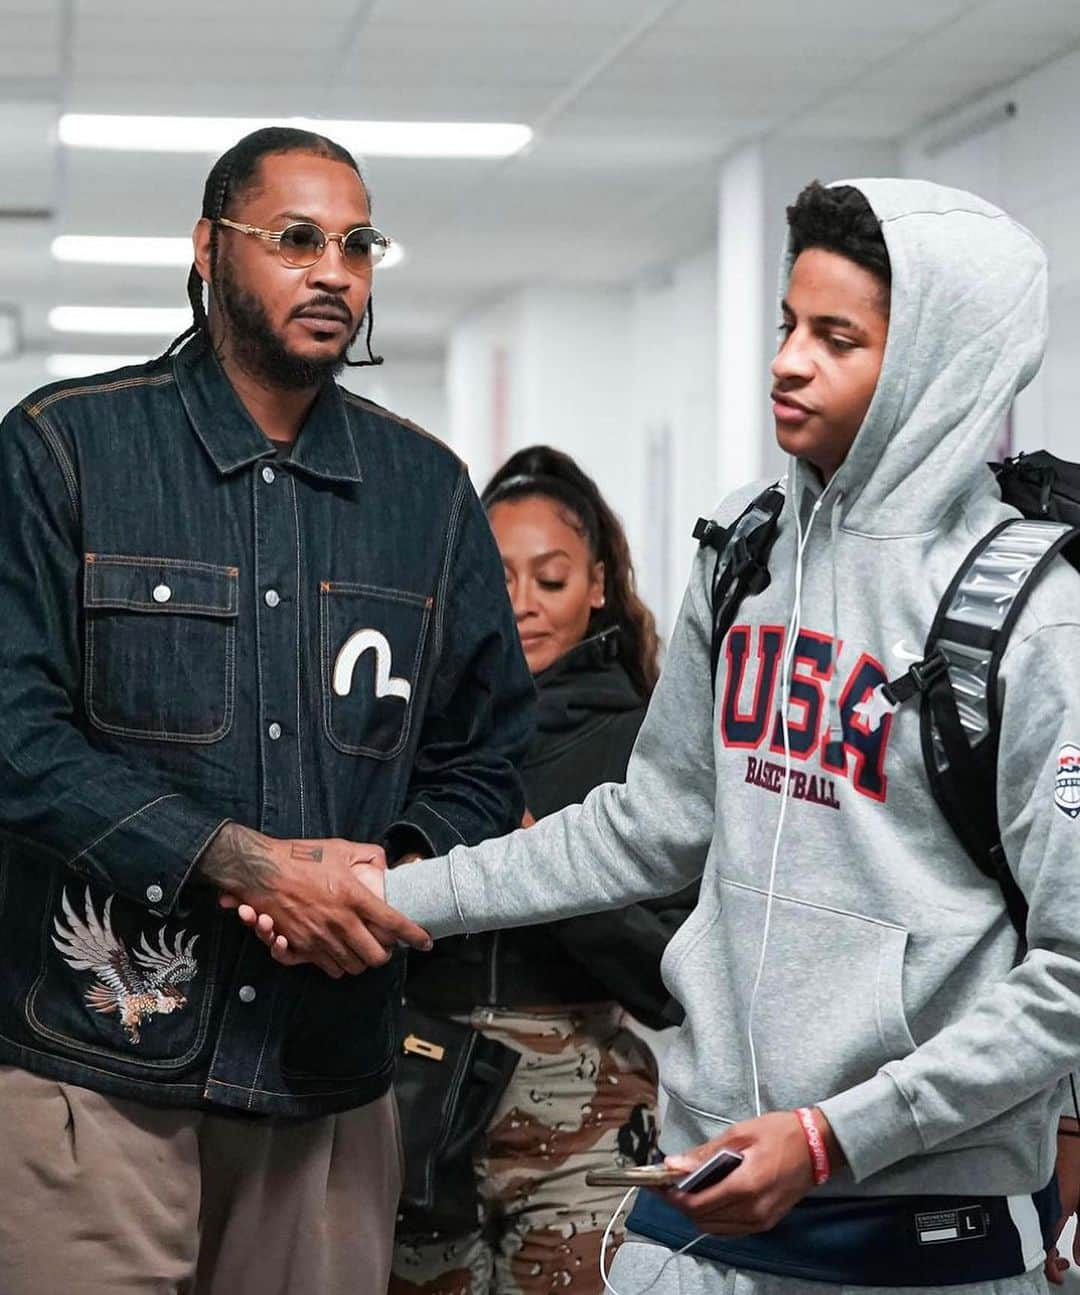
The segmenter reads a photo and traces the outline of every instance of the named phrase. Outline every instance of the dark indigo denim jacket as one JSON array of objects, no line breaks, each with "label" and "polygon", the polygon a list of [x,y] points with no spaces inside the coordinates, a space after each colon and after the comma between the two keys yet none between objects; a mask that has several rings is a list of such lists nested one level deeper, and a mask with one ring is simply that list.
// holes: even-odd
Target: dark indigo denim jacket
[{"label": "dark indigo denim jacket", "polygon": [[311,967],[282,968],[192,874],[198,855],[225,819],[277,836],[386,841],[392,855],[417,846],[433,853],[502,833],[519,823],[524,801],[515,769],[531,733],[533,694],[488,524],[461,462],[437,441],[371,403],[328,382],[313,406],[290,458],[282,461],[244,410],[213,354],[196,342],[168,365],[135,367],[42,389],[10,413],[0,430],[0,1060],[52,1077],[152,1103],[308,1116],[363,1104],[387,1089],[393,1065],[402,961],[337,982]]}]

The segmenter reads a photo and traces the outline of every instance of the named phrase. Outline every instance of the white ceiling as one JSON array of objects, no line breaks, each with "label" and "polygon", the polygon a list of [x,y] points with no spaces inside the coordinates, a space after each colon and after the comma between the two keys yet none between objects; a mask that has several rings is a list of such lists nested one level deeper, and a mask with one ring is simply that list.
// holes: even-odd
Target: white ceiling
[{"label": "white ceiling", "polygon": [[196,215],[209,157],[65,151],[54,143],[60,111],[521,121],[539,132],[531,150],[507,162],[375,160],[368,168],[378,223],[407,246],[408,261],[379,280],[379,348],[392,355],[427,359],[441,351],[448,328],[470,305],[532,282],[620,282],[705,245],[715,232],[715,163],[731,146],[764,132],[890,139],[1080,44],[1079,0],[755,0],[445,0],[227,0],[0,0],[0,301],[18,304],[30,350],[136,350],[132,341],[52,337],[45,316],[53,304],[183,304],[183,271],[53,265],[48,246],[55,233],[187,234]]}]

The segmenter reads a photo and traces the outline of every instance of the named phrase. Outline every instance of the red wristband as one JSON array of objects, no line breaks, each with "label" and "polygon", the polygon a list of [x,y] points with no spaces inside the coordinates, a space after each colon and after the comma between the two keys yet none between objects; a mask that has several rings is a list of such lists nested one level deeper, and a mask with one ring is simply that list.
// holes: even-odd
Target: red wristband
[{"label": "red wristband", "polygon": [[814,1184],[819,1187],[828,1181],[831,1171],[828,1153],[824,1139],[809,1108],[798,1108],[795,1113],[801,1125],[807,1142],[812,1165]]}]

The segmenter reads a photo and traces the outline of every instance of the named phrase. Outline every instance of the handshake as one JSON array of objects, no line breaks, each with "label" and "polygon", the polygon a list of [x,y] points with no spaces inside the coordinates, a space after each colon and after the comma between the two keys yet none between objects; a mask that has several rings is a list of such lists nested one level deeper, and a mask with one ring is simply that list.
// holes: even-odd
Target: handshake
[{"label": "handshake", "polygon": [[218,888],[220,907],[232,910],[267,945],[274,960],[284,965],[313,964],[335,979],[385,964],[399,942],[424,951],[433,947],[428,933],[384,902],[386,865],[385,853],[379,846],[336,839],[280,840],[229,821],[222,827],[198,860],[200,878]]}]

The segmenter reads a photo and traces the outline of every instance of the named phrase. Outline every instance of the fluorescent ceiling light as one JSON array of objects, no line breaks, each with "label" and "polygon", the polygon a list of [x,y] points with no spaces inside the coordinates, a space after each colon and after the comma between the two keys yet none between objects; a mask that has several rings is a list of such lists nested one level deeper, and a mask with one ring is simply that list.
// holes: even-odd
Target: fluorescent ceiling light
[{"label": "fluorescent ceiling light", "polygon": [[95,236],[65,235],[53,239],[51,251],[54,259],[65,262],[138,266],[189,266],[192,259],[192,244],[190,238]]},{"label": "fluorescent ceiling light", "polygon": [[530,127],[515,123],[453,122],[334,121],[297,117],[280,119],[225,117],[135,116],[118,115],[63,114],[59,122],[59,141],[68,147],[151,152],[220,153],[252,131],[268,125],[285,125],[326,135],[366,157],[453,158],[502,158],[519,152],[533,139]]},{"label": "fluorescent ceiling light", "polygon": [[[180,267],[190,265],[192,260],[192,246],[190,238],[65,235],[53,239],[52,254],[55,259],[63,262],[144,267]],[[378,268],[380,272],[400,264],[404,258],[404,252],[400,244],[393,242]]]},{"label": "fluorescent ceiling light", "polygon": [[78,306],[57,306],[49,311],[48,320],[50,328],[58,332],[123,335],[168,335],[179,333],[191,323],[190,307],[162,308]]},{"label": "fluorescent ceiling light", "polygon": [[46,370],[52,376],[58,378],[77,378],[111,370],[128,365],[145,363],[151,357],[144,355],[120,354],[54,353],[46,357]]}]

